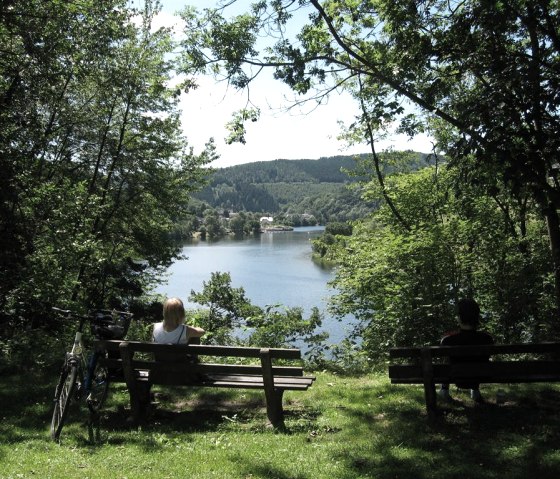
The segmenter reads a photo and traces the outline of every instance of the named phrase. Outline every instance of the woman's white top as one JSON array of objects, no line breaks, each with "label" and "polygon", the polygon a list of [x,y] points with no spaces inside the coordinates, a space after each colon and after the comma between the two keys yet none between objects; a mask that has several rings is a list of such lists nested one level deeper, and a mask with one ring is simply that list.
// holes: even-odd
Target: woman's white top
[{"label": "woman's white top", "polygon": [[163,322],[153,324],[153,334],[152,341],[157,343],[172,344],[188,344],[188,330],[185,324],[180,325],[172,331],[168,332],[163,327]]}]

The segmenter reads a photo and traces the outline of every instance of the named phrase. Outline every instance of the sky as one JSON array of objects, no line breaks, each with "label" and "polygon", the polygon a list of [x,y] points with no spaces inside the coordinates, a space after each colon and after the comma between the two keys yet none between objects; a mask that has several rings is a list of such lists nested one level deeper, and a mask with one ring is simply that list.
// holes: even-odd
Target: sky
[{"label": "sky", "polygon": [[[203,77],[196,79],[199,85],[198,89],[182,95],[180,104],[183,130],[195,152],[200,152],[210,137],[214,138],[219,158],[210,165],[217,168],[250,162],[284,159],[317,159],[323,157],[366,153],[370,150],[367,144],[349,146],[337,138],[341,130],[339,122],[350,124],[358,113],[358,105],[346,94],[333,93],[325,104],[319,105],[309,104],[305,107],[288,109],[295,96],[287,86],[271,77],[271,71],[250,85],[250,101],[260,108],[260,119],[256,122],[246,124],[246,143],[227,145],[225,141],[228,133],[225,127],[233,112],[247,106],[247,92],[238,92],[224,82],[218,82],[211,77]],[[410,149],[422,152],[431,152],[431,140],[423,135],[411,140],[401,135],[391,137],[376,144],[377,152],[387,149],[402,150]],[[201,9],[212,5],[213,0],[160,0],[163,8],[157,22],[169,26],[177,23],[178,19],[172,15],[186,5],[192,5]],[[251,0],[237,0],[240,8],[250,5]],[[130,0],[137,5],[142,0]]]}]

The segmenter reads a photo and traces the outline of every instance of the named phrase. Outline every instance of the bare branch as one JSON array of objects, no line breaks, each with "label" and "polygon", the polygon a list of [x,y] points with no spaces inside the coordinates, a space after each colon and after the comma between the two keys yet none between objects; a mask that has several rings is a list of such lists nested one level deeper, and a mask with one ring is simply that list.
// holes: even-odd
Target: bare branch
[{"label": "bare branch", "polygon": [[376,151],[373,132],[369,115],[364,103],[362,94],[363,86],[361,78],[358,74],[358,78],[360,93],[360,105],[365,119],[365,123],[373,159],[377,178],[381,188],[382,195],[398,222],[408,231],[411,229],[409,225],[401,215],[388,193],[385,184],[383,175],[380,168],[380,161]]}]

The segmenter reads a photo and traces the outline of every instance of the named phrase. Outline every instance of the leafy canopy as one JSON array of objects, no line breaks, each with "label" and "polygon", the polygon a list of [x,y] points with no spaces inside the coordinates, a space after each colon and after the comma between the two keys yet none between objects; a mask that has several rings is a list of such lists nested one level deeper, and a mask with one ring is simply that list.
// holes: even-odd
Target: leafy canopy
[{"label": "leafy canopy", "polygon": [[[453,164],[460,168],[464,179],[483,188],[492,197],[495,191],[507,191],[513,198],[528,197],[539,207],[538,212],[546,220],[554,268],[556,303],[560,308],[560,187],[557,158],[560,143],[560,61],[560,5],[554,0],[514,0],[510,1],[384,0],[263,0],[253,4],[249,12],[241,16],[226,17],[230,1],[196,15],[185,15],[187,26],[183,45],[192,73],[211,70],[220,73],[235,86],[244,87],[264,68],[272,68],[276,77],[291,87],[295,93],[320,102],[335,89],[345,89],[357,100],[362,112],[348,131],[352,140],[369,142],[373,153],[376,136],[393,128],[411,135],[426,130],[436,138],[438,151],[442,151]],[[228,32],[231,50],[221,44],[220,29]]]}]

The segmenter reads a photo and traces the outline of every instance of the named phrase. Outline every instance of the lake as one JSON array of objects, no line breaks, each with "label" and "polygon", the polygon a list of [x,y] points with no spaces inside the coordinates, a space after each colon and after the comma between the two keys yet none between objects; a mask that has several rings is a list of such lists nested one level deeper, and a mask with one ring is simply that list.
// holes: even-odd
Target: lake
[{"label": "lake", "polygon": [[194,240],[184,245],[181,253],[187,258],[176,261],[167,271],[167,284],[161,284],[156,288],[156,292],[182,298],[187,307],[193,308],[198,306],[187,301],[191,291],[202,292],[202,283],[209,280],[212,272],[230,272],[233,287],[243,287],[247,297],[252,303],[261,307],[278,304],[294,307],[302,307],[307,316],[314,305],[324,314],[323,329],[330,334],[329,342],[334,343],[339,342],[345,335],[350,321],[346,320],[342,323],[329,316],[326,310],[328,299],[335,291],[326,284],[334,277],[334,269],[321,266],[312,260],[311,240],[321,235],[324,227],[300,227],[291,231],[264,233],[255,237],[236,239],[230,237],[214,242]]}]

